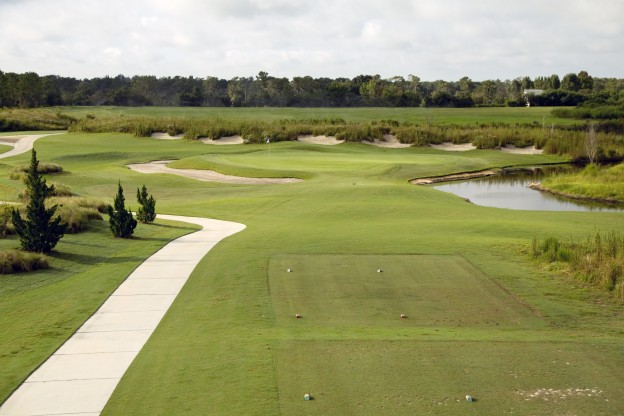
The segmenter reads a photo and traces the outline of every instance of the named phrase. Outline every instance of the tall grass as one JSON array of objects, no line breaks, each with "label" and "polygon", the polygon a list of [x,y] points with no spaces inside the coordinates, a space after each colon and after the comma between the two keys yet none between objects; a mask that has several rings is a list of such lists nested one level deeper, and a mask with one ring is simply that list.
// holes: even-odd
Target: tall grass
[{"label": "tall grass", "polygon": [[554,237],[549,237],[540,243],[534,236],[532,247],[532,253],[533,257],[547,263],[561,263],[567,266],[567,272],[584,282],[612,293],[619,300],[624,301],[624,234],[614,231],[604,234],[597,232],[578,242],[562,242]]},{"label": "tall grass", "polygon": [[0,109],[0,131],[17,131],[40,130],[64,130],[68,128],[72,122],[77,120],[73,117],[69,116],[58,111],[53,111],[45,109]]},{"label": "tall grass", "polygon": [[[79,132],[119,132],[130,133],[140,137],[148,137],[157,132],[166,132],[172,135],[183,134],[186,139],[192,140],[200,138],[218,139],[222,137],[241,135],[246,143],[264,143],[268,137],[273,141],[288,141],[295,140],[302,135],[321,135],[334,136],[338,139],[356,142],[365,140],[382,139],[385,134],[394,134],[400,142],[420,146],[445,142],[460,143],[472,143],[479,148],[490,149],[510,145],[518,147],[534,146],[550,154],[566,155],[577,161],[586,157],[586,150],[584,146],[585,132],[583,128],[566,128],[535,123],[514,124],[506,123],[444,124],[401,122],[394,120],[348,121],[341,119],[299,119],[265,120],[251,119],[247,120],[214,118],[135,117],[119,116],[109,117],[93,117],[81,119],[70,126],[70,131]],[[601,159],[624,159],[624,142],[620,134],[597,130],[597,139],[600,147],[599,154]]]},{"label": "tall grass", "polygon": [[47,269],[49,266],[47,258],[43,254],[31,253],[15,250],[0,250],[0,274],[10,274],[20,272],[26,272],[41,269]]}]

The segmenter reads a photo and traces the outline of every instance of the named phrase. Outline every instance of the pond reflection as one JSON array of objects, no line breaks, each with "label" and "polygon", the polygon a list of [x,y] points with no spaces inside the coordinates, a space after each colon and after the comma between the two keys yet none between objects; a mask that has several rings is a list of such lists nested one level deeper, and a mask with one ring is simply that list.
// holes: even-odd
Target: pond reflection
[{"label": "pond reflection", "polygon": [[566,165],[553,167],[541,167],[507,170],[500,175],[463,181],[451,182],[439,185],[432,186],[442,191],[453,193],[478,205],[519,210],[564,211],[624,211],[624,206],[618,205],[583,201],[560,197],[551,194],[530,189],[528,185],[533,182],[540,182],[545,176],[560,172],[572,171],[579,168],[574,166]]}]

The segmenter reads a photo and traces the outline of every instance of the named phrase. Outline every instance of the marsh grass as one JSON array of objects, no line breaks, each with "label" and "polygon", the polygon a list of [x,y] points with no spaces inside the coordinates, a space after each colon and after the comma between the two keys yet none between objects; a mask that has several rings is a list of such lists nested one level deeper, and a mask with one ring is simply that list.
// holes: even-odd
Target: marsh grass
[{"label": "marsh grass", "polygon": [[553,193],[575,198],[599,200],[624,203],[624,164],[621,163],[616,165],[608,167],[601,167],[595,164],[588,165],[581,171],[577,173],[561,173],[547,177],[541,183],[542,188]]},{"label": "marsh grass", "polygon": [[53,111],[46,109],[0,109],[0,131],[16,131],[39,130],[66,130],[76,119],[59,111]]}]

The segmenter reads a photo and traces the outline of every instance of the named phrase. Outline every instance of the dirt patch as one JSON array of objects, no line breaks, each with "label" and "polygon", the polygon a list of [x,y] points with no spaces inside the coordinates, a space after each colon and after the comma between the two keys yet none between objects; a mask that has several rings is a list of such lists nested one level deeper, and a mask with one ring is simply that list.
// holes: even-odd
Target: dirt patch
[{"label": "dirt patch", "polygon": [[205,144],[216,145],[231,145],[242,144],[244,143],[244,139],[240,136],[236,135],[238,136],[232,136],[222,137],[218,139],[215,140],[206,138],[200,139],[201,142]]},{"label": "dirt patch", "polygon": [[326,145],[336,145],[340,144],[344,142],[344,140],[339,140],[332,136],[323,136],[325,135],[317,136],[307,135],[305,136],[299,136],[297,140],[300,142],[311,144]]},{"label": "dirt patch", "polygon": [[498,175],[500,172],[496,170],[482,170],[484,171],[471,172],[454,174],[434,177],[422,178],[415,179],[410,181],[410,183],[420,185],[424,185],[441,182],[445,182],[471,179],[492,176]]},{"label": "dirt patch", "polygon": [[164,173],[205,181],[234,184],[283,184],[301,182],[301,179],[293,178],[248,178],[221,174],[217,172],[209,170],[181,169],[175,169],[165,166],[172,161],[168,160],[165,161],[156,161],[148,163],[127,165],[130,169],[137,172],[149,174],[158,173]]},{"label": "dirt patch", "polygon": [[164,140],[179,140],[183,138],[185,134],[180,134],[173,136],[172,136],[167,133],[158,132],[152,134],[151,137],[155,139]]},{"label": "dirt patch", "polygon": [[384,135],[382,140],[375,139],[373,142],[366,140],[362,141],[362,143],[375,146],[387,148],[404,148],[411,147],[411,144],[402,143],[393,135]]},{"label": "dirt patch", "polygon": [[430,145],[431,147],[439,150],[452,151],[467,151],[476,149],[477,147],[472,144],[473,143],[458,144],[454,144],[450,142],[445,142],[447,143],[437,144],[432,144]]},{"label": "dirt patch", "polygon": [[523,148],[518,148],[513,145],[507,145],[499,149],[503,152],[514,154],[521,154],[528,155],[537,154],[541,154],[543,153],[543,149],[538,149],[534,146],[527,147]]}]

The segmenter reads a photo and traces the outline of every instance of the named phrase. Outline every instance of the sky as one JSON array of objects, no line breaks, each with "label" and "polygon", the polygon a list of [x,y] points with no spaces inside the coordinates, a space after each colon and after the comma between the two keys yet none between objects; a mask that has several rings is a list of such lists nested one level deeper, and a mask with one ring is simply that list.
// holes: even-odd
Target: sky
[{"label": "sky", "polygon": [[271,76],[291,78],[297,76],[352,78],[360,74],[379,75],[383,78],[415,75],[426,81],[442,80],[454,81],[466,76],[475,81],[558,75],[585,70],[595,77],[624,78],[624,0],[265,0],[0,0],[0,70],[4,72],[32,72],[82,78],[124,75],[182,76],[232,78],[238,76],[250,77],[266,70]]}]

